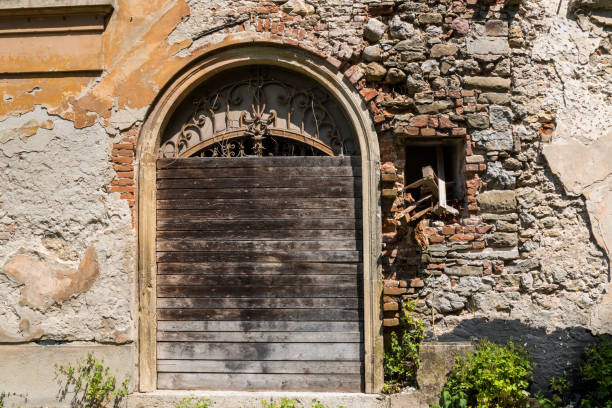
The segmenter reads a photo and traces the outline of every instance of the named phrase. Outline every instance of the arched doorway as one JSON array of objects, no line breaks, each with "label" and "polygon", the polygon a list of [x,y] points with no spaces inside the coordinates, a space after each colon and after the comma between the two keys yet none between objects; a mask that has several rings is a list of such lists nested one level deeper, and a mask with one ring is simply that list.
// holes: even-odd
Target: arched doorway
[{"label": "arched doorway", "polygon": [[144,125],[139,142],[139,196],[140,346],[140,391],[162,388],[187,389],[300,390],[375,392],[382,384],[378,263],[380,220],[377,198],[377,151],[372,128],[355,91],[341,77],[308,56],[267,46],[218,51],[185,73],[170,86]]}]

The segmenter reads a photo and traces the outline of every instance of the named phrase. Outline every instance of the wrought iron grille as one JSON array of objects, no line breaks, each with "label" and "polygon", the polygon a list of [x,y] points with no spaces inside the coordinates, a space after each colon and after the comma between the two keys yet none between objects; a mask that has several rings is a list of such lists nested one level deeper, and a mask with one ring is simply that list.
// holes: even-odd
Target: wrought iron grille
[{"label": "wrought iron grille", "polygon": [[269,66],[255,66],[234,69],[215,76],[196,89],[177,110],[166,131],[160,149],[160,157],[168,158],[179,157],[210,157],[351,155],[358,154],[353,132],[344,114],[329,93],[313,80],[285,70]]}]

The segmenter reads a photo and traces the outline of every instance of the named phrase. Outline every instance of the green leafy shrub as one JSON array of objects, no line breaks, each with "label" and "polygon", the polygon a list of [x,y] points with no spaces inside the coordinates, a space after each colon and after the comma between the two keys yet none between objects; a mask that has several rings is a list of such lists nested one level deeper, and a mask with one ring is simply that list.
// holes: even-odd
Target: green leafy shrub
[{"label": "green leafy shrub", "polygon": [[440,398],[439,407],[446,408],[464,408],[469,407],[486,408],[491,407],[502,408],[527,407],[530,396],[528,390],[532,377],[532,363],[528,353],[525,348],[510,341],[505,345],[499,345],[483,339],[472,354],[465,359],[458,356],[453,370],[449,375]]},{"label": "green leafy shrub", "polygon": [[211,403],[209,402],[208,398],[187,397],[182,399],[178,402],[174,404],[174,408],[208,408],[212,407]]},{"label": "green leafy shrub", "polygon": [[612,408],[612,337],[602,335],[595,346],[586,349],[586,359],[585,363],[581,368],[581,373],[584,380],[583,388],[587,391],[580,402],[580,406],[585,408],[598,407]]},{"label": "green leafy shrub", "polygon": [[58,377],[64,377],[59,380],[61,387],[59,398],[62,402],[66,397],[68,393],[72,393],[73,396],[70,402],[72,408],[95,408],[118,407],[121,401],[128,393],[128,385],[130,378],[126,378],[119,386],[115,377],[109,374],[109,368],[104,366],[104,360],[97,361],[90,352],[85,359],[78,360],[74,366],[70,364],[58,367],[57,370]]},{"label": "green leafy shrub", "polygon": [[419,348],[424,336],[424,327],[422,321],[415,319],[412,315],[415,309],[415,305],[412,302],[408,301],[403,304],[399,330],[390,333],[390,339],[389,348],[384,354],[384,373],[385,383],[383,387],[383,393],[392,393],[399,392],[403,386],[416,384],[416,375],[420,364],[419,353]]}]

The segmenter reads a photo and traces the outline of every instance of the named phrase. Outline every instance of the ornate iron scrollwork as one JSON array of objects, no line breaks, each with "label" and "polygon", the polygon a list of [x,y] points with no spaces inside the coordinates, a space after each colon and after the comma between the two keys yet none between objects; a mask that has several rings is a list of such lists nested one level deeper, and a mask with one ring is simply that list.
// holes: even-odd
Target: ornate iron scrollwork
[{"label": "ornate iron scrollwork", "polygon": [[160,148],[160,157],[225,157],[303,155],[353,155],[355,143],[352,131],[344,115],[331,96],[319,85],[312,80],[278,68],[262,66],[241,68],[226,72],[213,78],[194,91],[191,112],[185,118],[186,102],[181,106],[169,126]]}]

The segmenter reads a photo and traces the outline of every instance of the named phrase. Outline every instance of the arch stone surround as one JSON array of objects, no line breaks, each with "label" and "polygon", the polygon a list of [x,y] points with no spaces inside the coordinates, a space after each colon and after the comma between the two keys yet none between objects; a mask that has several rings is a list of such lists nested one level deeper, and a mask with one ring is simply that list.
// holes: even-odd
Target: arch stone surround
[{"label": "arch stone surround", "polygon": [[138,381],[140,393],[156,391],[156,255],[155,247],[156,225],[156,161],[162,134],[175,110],[190,93],[208,78],[227,69],[254,64],[278,66],[306,76],[318,82],[336,99],[354,129],[359,145],[362,168],[363,246],[364,332],[365,393],[379,393],[383,384],[382,360],[383,356],[381,297],[382,290],[380,260],[381,238],[380,179],[380,163],[377,136],[365,104],[358,93],[343,75],[321,59],[302,50],[263,42],[250,42],[213,50],[185,69],[167,86],[149,113],[139,135],[137,149],[137,209],[139,294]]}]

